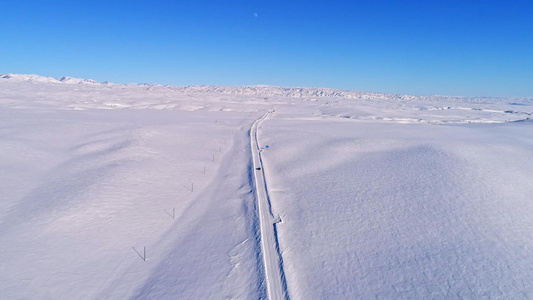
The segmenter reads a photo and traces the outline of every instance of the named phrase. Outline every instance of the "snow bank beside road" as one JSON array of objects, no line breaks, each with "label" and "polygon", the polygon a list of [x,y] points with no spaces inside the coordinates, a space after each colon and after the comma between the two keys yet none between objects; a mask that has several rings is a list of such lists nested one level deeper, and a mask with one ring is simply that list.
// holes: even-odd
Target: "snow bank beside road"
[{"label": "snow bank beside road", "polygon": [[263,144],[272,146],[263,155],[274,213],[281,213],[283,221],[278,231],[290,296],[299,299],[334,298],[477,298],[481,297],[526,299],[533,295],[533,203],[530,198],[533,193],[533,122],[511,123],[497,125],[441,126],[422,124],[379,123],[349,120],[299,120],[289,113],[281,113],[263,123],[260,134]]},{"label": "snow bank beside road", "polygon": [[[248,154],[241,149],[250,146],[245,134],[255,116],[247,113],[211,112],[100,110],[84,111],[10,110],[0,110],[0,189],[2,196],[0,207],[0,237],[2,268],[0,275],[0,296],[6,299],[99,299],[140,297],[186,298],[219,295],[227,297],[256,298],[263,292],[258,274],[252,227],[250,188],[246,181]],[[144,246],[147,250],[146,262],[142,258]]]}]

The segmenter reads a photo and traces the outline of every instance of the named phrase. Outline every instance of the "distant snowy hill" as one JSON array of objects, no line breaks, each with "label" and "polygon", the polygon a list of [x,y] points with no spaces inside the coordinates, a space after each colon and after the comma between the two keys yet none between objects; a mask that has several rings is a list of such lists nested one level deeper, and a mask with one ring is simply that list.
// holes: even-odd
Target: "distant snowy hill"
[{"label": "distant snowy hill", "polygon": [[0,77],[1,79],[5,79],[9,80],[13,82],[26,82],[30,83],[37,82],[58,83],[60,81],[54,78],[36,75],[16,74],[1,74]]},{"label": "distant snowy hill", "polygon": [[[114,84],[106,82],[101,83],[90,79],[83,79],[68,77],[53,78],[36,75],[14,74],[0,74],[0,78],[14,82],[41,83],[64,84],[93,85],[117,86],[118,88],[129,87],[140,87],[144,89],[156,91],[180,92],[188,94],[214,94],[235,95],[265,97],[317,98],[325,98],[365,99],[367,100],[378,99],[401,100],[430,101],[440,101],[444,100],[449,101],[486,102],[501,99],[494,97],[468,97],[446,96],[422,96],[408,95],[390,94],[371,92],[347,91],[324,88],[308,88],[265,86],[243,86],[239,87],[219,86],[186,86],[182,87],[172,86],[166,86],[155,84]],[[522,102],[533,102],[533,98],[520,98],[515,100]]]},{"label": "distant snowy hill", "polygon": [[65,77],[55,78],[42,76],[38,75],[28,74],[1,74],[0,77],[1,79],[5,79],[16,82],[25,82],[32,83],[36,82],[45,83],[57,83],[78,84],[104,84],[90,79],[81,79],[69,77]]}]

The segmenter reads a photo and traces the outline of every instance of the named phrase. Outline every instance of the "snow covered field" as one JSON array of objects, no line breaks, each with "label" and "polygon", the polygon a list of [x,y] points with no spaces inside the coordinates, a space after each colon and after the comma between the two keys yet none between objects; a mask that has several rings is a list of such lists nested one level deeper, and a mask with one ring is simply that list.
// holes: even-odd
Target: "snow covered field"
[{"label": "snow covered field", "polygon": [[440,126],[420,124],[370,123],[364,121],[326,120],[303,120],[279,113],[280,117],[263,122],[262,133],[264,143],[270,145],[270,150],[264,154],[265,169],[274,211],[280,214],[284,223],[278,224],[289,291],[296,299],[372,298],[433,299],[468,298],[526,299],[533,295],[533,197],[533,123],[456,125]]},{"label": "snow covered field", "polygon": [[178,88],[148,85],[110,85],[70,78],[58,80],[37,76],[1,75],[0,84],[0,299],[252,299],[268,297],[260,225],[250,135],[251,124],[275,107],[275,111],[258,124],[257,137],[273,216],[274,228],[282,260],[281,268],[287,296],[293,299],[371,299],[408,298],[532,299],[533,295],[533,149],[533,99],[511,99],[399,96],[314,89],[194,87]]}]

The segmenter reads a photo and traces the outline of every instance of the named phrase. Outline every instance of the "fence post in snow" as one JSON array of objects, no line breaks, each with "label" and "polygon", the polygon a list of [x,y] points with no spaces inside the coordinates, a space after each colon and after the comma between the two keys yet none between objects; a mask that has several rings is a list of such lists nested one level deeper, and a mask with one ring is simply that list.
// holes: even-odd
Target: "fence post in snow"
[{"label": "fence post in snow", "polygon": [[175,219],[175,208],[173,208],[173,211],[172,218]]},{"label": "fence post in snow", "polygon": [[215,154],[213,154],[212,159],[213,163],[215,160]]},{"label": "fence post in snow", "polygon": [[143,255],[143,260],[146,261],[146,248],[144,245],[144,247],[143,250],[144,248]]}]

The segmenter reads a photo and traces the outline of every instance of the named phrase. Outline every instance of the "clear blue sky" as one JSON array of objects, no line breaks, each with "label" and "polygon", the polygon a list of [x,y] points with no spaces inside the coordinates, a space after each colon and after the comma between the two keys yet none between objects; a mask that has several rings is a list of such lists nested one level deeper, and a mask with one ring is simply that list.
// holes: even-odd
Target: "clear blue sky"
[{"label": "clear blue sky", "polygon": [[479,96],[533,96],[533,1],[406,0],[300,1],[255,0],[107,1],[94,0],[40,1],[0,1],[0,73],[36,74],[55,77],[68,76],[123,83],[156,83],[172,85],[269,85],[331,88],[395,93]]}]

